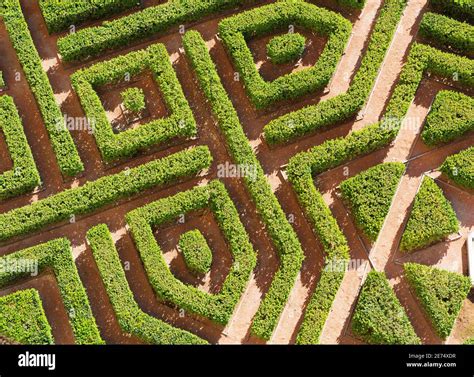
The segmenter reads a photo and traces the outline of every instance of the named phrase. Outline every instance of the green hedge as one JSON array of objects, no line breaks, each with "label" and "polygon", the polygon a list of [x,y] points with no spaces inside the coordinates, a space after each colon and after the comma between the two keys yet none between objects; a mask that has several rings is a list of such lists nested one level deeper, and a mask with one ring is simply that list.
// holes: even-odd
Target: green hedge
[{"label": "green hedge", "polygon": [[472,284],[469,278],[460,274],[414,263],[405,263],[404,268],[407,279],[428,316],[436,331],[441,338],[445,339],[449,336],[461,309],[462,305],[470,290]]},{"label": "green hedge", "polygon": [[188,22],[197,21],[208,15],[242,4],[246,0],[169,0],[163,4],[146,8],[140,11],[113,21],[105,22],[100,26],[84,29],[59,39],[57,43],[60,54],[65,61],[81,60],[93,56],[97,56],[109,49],[119,48],[152,36],[158,33],[166,31],[174,26]]},{"label": "green hedge", "polygon": [[444,196],[442,191],[430,177],[424,177],[419,190],[416,196],[412,210],[400,243],[400,249],[405,252],[409,252],[426,247],[443,239],[449,235],[458,232],[459,228],[459,223],[455,213],[450,203]]},{"label": "green hedge", "polygon": [[77,26],[83,22],[100,19],[140,5],[140,0],[40,0],[39,4],[48,29],[50,33],[63,31],[72,25]]},{"label": "green hedge", "polygon": [[386,0],[381,10],[370,39],[366,54],[362,60],[361,65],[347,93],[342,94],[335,97],[287,114],[273,120],[264,127],[264,138],[270,144],[277,144],[287,142],[316,130],[348,119],[362,109],[369,96],[374,84],[380,68],[406,4],[406,0]]},{"label": "green hedge", "polygon": [[52,334],[51,328],[46,317],[38,291],[34,289],[26,289],[28,290],[19,291],[9,295],[0,297],[0,335],[12,341],[22,344],[32,345],[53,344],[54,340]]},{"label": "green hedge", "polygon": [[450,91],[441,91],[437,94],[428,116],[423,130],[421,134],[423,141],[428,145],[432,146],[437,144],[449,142],[459,138],[470,131],[474,130],[474,98],[458,92]]},{"label": "green hedge", "polygon": [[193,230],[183,234],[179,240],[179,248],[183,255],[183,257],[188,268],[193,272],[197,274],[205,274],[210,271],[212,263],[212,252],[209,247],[205,238],[199,230]]},{"label": "green hedge", "polygon": [[468,339],[463,343],[466,345],[474,345],[474,337],[472,337]]},{"label": "green hedge", "polygon": [[[338,14],[300,0],[283,0],[268,5],[252,9],[225,19],[219,23],[219,34],[227,48],[237,70],[239,71],[250,99],[257,108],[265,108],[279,100],[295,98],[322,88],[329,82],[342,55],[351,31],[351,26],[350,22]],[[255,64],[254,58],[246,42],[254,37],[287,29],[290,24],[304,27],[320,35],[328,36],[328,40],[324,49],[313,67],[284,75],[271,82],[265,81],[260,74]]]},{"label": "green hedge", "polygon": [[445,47],[451,47],[461,52],[468,53],[474,52],[474,26],[464,22],[457,21],[445,16],[433,13],[426,13],[423,17],[420,27],[420,32],[423,37],[428,38],[435,43]]},{"label": "green hedge", "polygon": [[[24,264],[28,261],[38,263],[38,270],[40,273],[46,269],[50,269],[54,272],[61,296],[64,307],[68,315],[70,324],[74,335],[76,344],[103,344],[101,337],[92,312],[85,289],[81,281],[75,264],[73,259],[71,243],[66,239],[60,238],[7,255],[0,258],[0,265],[5,266],[20,266]],[[31,277],[31,272],[24,269],[14,268],[0,269],[0,289],[20,279]]]},{"label": "green hedge", "polygon": [[67,129],[60,109],[56,102],[47,74],[43,71],[41,59],[32,40],[28,26],[24,18],[19,0],[3,0],[0,4],[0,16],[2,16],[8,33],[13,46],[17,53],[18,58],[23,68],[24,73],[37,102],[51,142],[60,169],[63,175],[73,176],[84,170],[84,167],[70,133]]},{"label": "green hedge", "polygon": [[[197,131],[195,120],[170,61],[168,53],[163,44],[155,44],[146,49],[132,52],[75,72],[71,77],[72,83],[79,97],[87,117],[93,124],[94,135],[98,146],[103,158],[108,161],[133,155],[139,151],[156,144],[165,142],[175,137],[189,137],[195,135]],[[104,108],[95,88],[108,83],[117,83],[124,79],[127,73],[132,77],[149,68],[153,72],[154,78],[158,84],[166,104],[171,114],[168,118],[154,120],[138,127],[115,134],[111,125],[107,118]]]},{"label": "green hedge", "polygon": [[420,344],[420,340],[417,336],[403,308],[392,289],[384,273],[372,271],[368,274],[361,291],[354,313],[352,320],[352,330],[354,334],[370,344]]},{"label": "green hedge", "polygon": [[445,160],[440,169],[444,173],[451,179],[458,184],[467,188],[474,189],[474,147],[471,147],[462,151],[457,154],[450,156]]},{"label": "green hedge", "polygon": [[[132,211],[126,215],[127,222],[147,273],[150,283],[159,297],[165,301],[170,302],[187,311],[198,314],[221,324],[227,324],[244,290],[256,263],[256,256],[245,229],[241,222],[237,211],[223,184],[218,181],[213,181],[208,185],[198,187],[152,203]],[[185,284],[176,278],[170,270],[160,247],[155,238],[153,228],[173,220],[184,214],[204,208],[210,208],[226,240],[233,258],[233,265],[223,284],[219,294],[210,294],[190,285]]]},{"label": "green hedge", "polygon": [[338,3],[344,6],[345,6],[358,9],[363,9],[366,3],[366,0],[337,0]]},{"label": "green hedge", "polygon": [[5,172],[0,175],[0,200],[23,194],[32,190],[36,187],[40,185],[40,177],[27,140],[22,127],[21,121],[12,98],[6,95],[0,97],[0,128],[3,132],[10,156],[13,163],[13,169]]},{"label": "green hedge", "polygon": [[435,9],[439,10],[444,13],[458,18],[469,20],[471,23],[474,22],[474,3],[470,0],[430,0],[430,3],[433,5]]},{"label": "green hedge", "polygon": [[130,288],[118,254],[107,226],[102,224],[90,229],[87,234],[87,239],[91,247],[100,275],[121,328],[125,332],[133,335],[148,343],[155,344],[204,344],[208,342],[184,330],[179,329],[172,326],[163,321],[153,317],[142,311],[136,301]]},{"label": "green hedge", "polygon": [[121,93],[123,104],[126,110],[137,113],[145,109],[146,105],[145,102],[145,98],[143,90],[139,88],[134,87],[132,88],[128,88]]},{"label": "green hedge", "polygon": [[0,215],[0,240],[5,240],[15,236],[22,235],[42,228],[47,225],[69,219],[71,216],[85,214],[129,196],[135,195],[152,187],[167,184],[183,177],[193,175],[210,166],[212,159],[208,147],[202,146],[188,150],[182,151],[162,159],[153,161],[135,168],[125,170],[116,174],[100,178],[96,181],[88,182],[82,186],[64,191],[33,203],[24,207],[17,208]]},{"label": "green hedge", "polygon": [[276,64],[283,64],[291,62],[296,60],[300,58],[304,51],[306,42],[306,38],[302,35],[298,33],[288,33],[272,38],[266,46],[267,50],[267,54],[271,61]]},{"label": "green hedge", "polygon": [[349,205],[355,218],[357,226],[362,229],[371,241],[376,241],[390,207],[401,177],[406,169],[404,163],[385,163],[373,167],[357,175],[342,182],[340,188],[343,198]]},{"label": "green hedge", "polygon": [[0,89],[4,88],[6,85],[6,83],[5,83],[2,71],[0,71]]},{"label": "green hedge", "polygon": [[194,31],[190,31],[183,37],[183,42],[186,53],[196,73],[201,87],[209,101],[221,132],[224,136],[234,163],[255,169],[255,177],[244,177],[243,180],[272,239],[280,258],[280,267],[273,277],[272,283],[263,300],[253,321],[252,332],[263,339],[269,339],[278,322],[302,264],[304,254],[296,234],[287,219],[265,176],[262,168],[244,132],[238,116],[221,82],[210,56],[205,43],[200,34]]}]

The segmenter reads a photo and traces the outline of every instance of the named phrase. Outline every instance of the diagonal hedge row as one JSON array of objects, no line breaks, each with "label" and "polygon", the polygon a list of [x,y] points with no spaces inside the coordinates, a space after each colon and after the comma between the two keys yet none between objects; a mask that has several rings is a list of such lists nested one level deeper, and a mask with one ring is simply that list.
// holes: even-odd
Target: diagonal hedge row
[{"label": "diagonal hedge row", "polygon": [[63,175],[69,176],[73,176],[84,170],[84,167],[70,133],[67,129],[60,109],[56,102],[47,74],[43,70],[41,61],[30,34],[27,23],[24,18],[19,0],[3,0],[0,4],[0,16],[2,16],[8,33],[13,46],[17,53],[18,58],[23,68],[26,78],[35,97],[48,133],[59,167]]},{"label": "diagonal hedge row", "polygon": [[431,146],[437,144],[449,142],[454,140],[460,138],[467,133],[474,130],[474,98],[458,92],[452,91],[440,91],[436,96],[427,118],[426,123],[421,134],[424,143]]},{"label": "diagonal hedge row", "polygon": [[426,13],[423,17],[420,27],[420,33],[421,35],[442,46],[455,48],[454,49],[464,53],[474,53],[474,26],[467,23],[458,21],[445,16],[433,13]]},{"label": "diagonal hedge row", "polygon": [[150,344],[207,344],[204,340],[184,330],[179,329],[172,326],[163,321],[153,317],[142,311],[136,301],[130,288],[118,254],[107,226],[102,224],[90,229],[87,234],[87,239],[90,245],[103,283],[105,287],[116,316],[122,330],[137,337]]},{"label": "diagonal hedge row", "polygon": [[25,345],[30,345],[53,344],[54,340],[50,326],[46,317],[38,291],[34,289],[27,289],[5,296],[0,297],[0,335],[9,340]]},{"label": "diagonal hedge row", "polygon": [[[259,109],[264,108],[280,100],[287,99],[293,99],[313,91],[323,88],[329,81],[342,55],[351,31],[351,25],[349,21],[336,13],[300,0],[283,0],[268,5],[256,8],[250,10],[225,19],[219,23],[219,34],[231,56],[236,69],[240,72],[246,90],[252,103]],[[324,49],[313,67],[281,76],[271,82],[265,81],[259,72],[255,64],[254,58],[247,44],[247,39],[281,30],[287,30],[288,25],[299,25],[320,35],[327,36],[328,40]]]},{"label": "diagonal hedge row", "polygon": [[420,344],[420,340],[416,334],[412,326],[402,305],[401,305],[383,272],[377,272],[373,270],[368,274],[361,291],[354,313],[352,321],[352,332],[370,344]]},{"label": "diagonal hedge row", "polygon": [[467,188],[474,189],[474,147],[470,147],[454,155],[447,157],[440,169],[444,173],[451,179],[458,184]]},{"label": "diagonal hedge row", "polygon": [[280,267],[273,277],[272,283],[261,304],[253,321],[252,332],[256,335],[267,340],[271,337],[288,298],[302,264],[304,254],[295,232],[289,223],[267,180],[263,170],[245,134],[237,114],[222,84],[204,41],[199,33],[190,30],[183,38],[183,42],[186,53],[195,71],[201,87],[209,101],[221,131],[224,136],[234,162],[242,166],[253,167],[256,173],[254,177],[244,177],[244,182],[272,239],[280,258]]},{"label": "diagonal hedge row", "polygon": [[356,115],[363,107],[368,98],[374,84],[380,68],[406,4],[406,0],[386,0],[383,5],[371,36],[367,51],[348,91],[330,99],[284,115],[273,120],[264,127],[264,138],[271,145],[288,142],[321,128],[335,124]]},{"label": "diagonal hedge row", "polygon": [[59,39],[58,44],[59,53],[65,61],[79,60],[98,55],[107,50],[121,47],[152,36],[182,23],[199,20],[206,16],[234,6],[242,4],[245,0],[169,0],[163,4],[147,8],[119,19],[104,23],[100,26],[84,29]]},{"label": "diagonal hedge row", "polygon": [[[165,142],[175,137],[189,137],[195,135],[197,131],[195,120],[170,61],[168,53],[163,44],[155,44],[144,50],[135,51],[75,72],[71,77],[72,84],[78,95],[88,119],[92,122],[95,139],[104,160],[109,161],[135,154],[139,151],[156,144]],[[95,88],[108,83],[117,83],[124,79],[126,73],[132,77],[150,68],[157,83],[171,115],[167,118],[154,120],[138,127],[115,134],[111,125],[107,118],[104,108]]]},{"label": "diagonal hedge row", "polygon": [[21,121],[12,98],[6,95],[0,97],[0,128],[3,132],[10,156],[13,163],[13,169],[6,172],[0,175],[0,200],[23,194],[32,190],[36,187],[40,185],[40,177],[27,140],[22,127]]},{"label": "diagonal hedge row", "polygon": [[455,213],[450,203],[445,197],[442,191],[432,179],[425,176],[414,201],[413,207],[400,243],[400,249],[405,252],[409,252],[426,247],[443,239],[447,236],[459,231],[459,223]]},{"label": "diagonal hedge row", "polygon": [[100,178],[95,181],[86,183],[80,187],[69,189],[26,206],[14,209],[0,215],[0,240],[2,241],[40,229],[46,225],[66,220],[72,216],[85,214],[124,198],[137,194],[152,187],[167,184],[181,178],[193,175],[210,166],[212,159],[208,147],[202,146],[182,151],[162,159],[153,161],[132,169],[128,169],[116,174]]},{"label": "diagonal hedge row", "polygon": [[63,31],[72,25],[76,26],[81,23],[92,20],[97,20],[102,18],[140,5],[140,0],[52,0],[40,0],[39,5],[47,26],[50,33]]},{"label": "diagonal hedge row", "polygon": [[[256,256],[245,229],[241,222],[237,211],[223,184],[218,181],[212,181],[209,185],[195,188],[155,202],[134,210],[127,214],[127,222],[147,273],[150,283],[160,298],[190,312],[198,314],[222,324],[227,324],[256,264]],[[164,258],[163,253],[154,236],[153,228],[162,224],[173,220],[180,216],[206,207],[210,208],[228,245],[233,258],[233,265],[223,284],[219,294],[210,294],[190,285],[186,285],[176,278],[170,270]]]},{"label": "diagonal hedge row", "polygon": [[357,226],[362,229],[371,241],[375,242],[383,225],[385,219],[390,209],[391,204],[401,177],[405,170],[405,164],[395,162],[380,164],[366,170],[361,173],[342,182],[340,188],[343,199],[350,205],[351,211],[356,221]]},{"label": "diagonal hedge row", "polygon": [[212,263],[212,252],[205,238],[199,230],[195,229],[182,234],[179,240],[179,249],[183,255],[183,258],[188,268],[195,274],[205,274],[210,271]]},{"label": "diagonal hedge row", "polygon": [[446,14],[457,18],[466,19],[470,21],[471,23],[474,22],[474,3],[470,0],[430,0],[431,5],[436,9]]},{"label": "diagonal hedge row", "polygon": [[[70,242],[66,239],[60,238],[38,245],[9,254],[0,258],[0,265],[5,266],[22,266],[26,261],[37,262],[39,273],[49,267],[54,272],[61,296],[63,304],[69,317],[69,321],[75,338],[76,344],[103,344],[101,337],[92,312],[86,292],[79,277],[77,269],[72,256],[72,248]],[[27,269],[13,268],[4,268],[0,270],[0,288],[12,283],[19,279],[28,277],[30,273]]]}]

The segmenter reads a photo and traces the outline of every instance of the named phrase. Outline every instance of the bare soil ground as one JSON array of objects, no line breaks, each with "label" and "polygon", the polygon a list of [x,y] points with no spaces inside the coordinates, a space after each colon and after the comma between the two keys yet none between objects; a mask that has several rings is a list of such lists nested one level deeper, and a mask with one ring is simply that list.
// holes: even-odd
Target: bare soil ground
[{"label": "bare soil ground", "polygon": [[[126,275],[137,302],[145,312],[201,336],[213,343],[265,343],[250,334],[251,322],[278,266],[278,256],[270,238],[242,181],[236,178],[222,178],[258,255],[258,262],[231,320],[225,327],[190,313],[182,313],[174,305],[160,301],[153,292],[130,234],[126,231],[125,214],[131,210],[217,178],[217,165],[232,161],[208,104],[184,55],[178,28],[81,64],[63,64],[58,57],[56,45],[57,35],[49,35],[36,1],[21,0],[24,14],[61,110],[70,117],[85,117],[82,108],[68,78],[77,69],[160,42],[165,44],[184,92],[196,119],[199,136],[194,140],[180,140],[153,148],[130,159],[107,165],[103,163],[93,136],[86,130],[71,132],[85,166],[85,172],[75,179],[63,179],[57,166],[40,113],[2,22],[0,21],[0,67],[8,85],[7,94],[13,97],[23,121],[25,131],[43,181],[39,192],[0,202],[0,214],[92,180],[158,159],[193,145],[208,145],[214,158],[213,166],[205,175],[162,188],[155,188],[89,215],[76,218],[74,223],[55,224],[36,233],[0,244],[0,256],[59,237],[67,237],[73,243],[75,260],[103,337],[109,343],[140,343],[140,340],[123,333],[119,327],[90,250],[85,241],[85,234],[94,225],[105,222],[112,232],[122,263],[129,265]],[[322,343],[359,344],[350,331],[350,322],[363,278],[370,268],[385,271],[419,336],[427,343],[441,343],[407,285],[401,264],[407,260],[428,264],[463,273],[467,272],[466,234],[474,229],[472,193],[461,190],[432,170],[438,168],[445,158],[473,144],[474,138],[472,134],[458,141],[436,148],[427,148],[419,138],[420,129],[404,127],[394,145],[317,176],[316,183],[349,242],[352,258],[361,260],[361,270],[348,272],[337,295],[321,338]],[[340,12],[353,23],[353,32],[333,79],[326,89],[292,101],[284,101],[266,110],[256,110],[249,101],[241,82],[234,80],[235,69],[222,43],[216,36],[218,21],[237,11],[230,10],[188,26],[199,31],[209,43],[210,51],[226,89],[238,113],[245,132],[285,213],[294,220],[292,224],[302,244],[306,259],[270,343],[294,343],[311,294],[318,281],[324,258],[322,247],[304,216],[291,187],[281,173],[281,169],[293,155],[332,138],[344,135],[379,120],[392,93],[423,14],[427,8],[427,0],[410,0],[361,120],[352,120],[282,146],[270,148],[262,138],[263,127],[271,120],[281,115],[345,92],[359,66],[382,1],[370,0],[362,12],[349,13],[335,5],[334,0],[313,0],[315,4]],[[228,247],[211,213],[203,211],[187,215],[184,224],[167,224],[156,229],[156,238],[174,275],[180,280],[209,292],[219,291],[232,262]],[[407,168],[378,241],[372,245],[365,239],[339,197],[337,187],[343,180],[379,163],[409,160]],[[438,244],[407,256],[398,252],[398,244],[421,178],[425,172],[437,178],[437,182],[454,207],[462,226],[460,238]],[[73,343],[73,336],[53,275],[47,271],[39,277],[20,282],[0,291],[2,295],[29,287],[38,288],[57,343]],[[200,229],[213,251],[214,263],[211,273],[200,279],[189,273],[176,247],[180,234],[191,229]],[[309,44],[304,56],[297,64],[278,67],[266,61],[265,46],[271,35],[248,42],[264,79],[271,80],[282,74],[314,64],[326,41],[306,31],[298,30],[308,38]],[[447,86],[431,78],[423,81],[407,117],[422,125],[436,93]],[[138,123],[166,116],[167,110],[160,93],[150,76],[146,74],[139,77],[134,85],[143,88],[146,94],[148,115]],[[474,335],[473,299],[471,295],[464,306],[448,343],[459,343]],[[103,87],[99,93],[110,120],[120,122],[120,87]],[[11,167],[4,141],[0,134],[0,173]],[[144,6],[157,5],[165,0],[145,0]],[[258,5],[274,2],[263,0]],[[93,21],[86,26],[100,24]]]}]

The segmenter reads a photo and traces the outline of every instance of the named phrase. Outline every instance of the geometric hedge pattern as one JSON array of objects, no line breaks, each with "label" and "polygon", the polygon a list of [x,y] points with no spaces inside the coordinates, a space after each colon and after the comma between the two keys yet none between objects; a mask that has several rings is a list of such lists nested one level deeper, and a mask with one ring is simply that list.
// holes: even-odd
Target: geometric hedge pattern
[{"label": "geometric hedge pattern", "polygon": [[[15,0],[5,0],[0,7],[0,20],[7,30],[0,38],[6,56],[0,70],[0,338],[12,343],[31,344],[73,343],[80,344],[129,343],[167,344],[274,343],[316,344],[337,338],[340,343],[423,343],[422,331],[433,341],[467,342],[474,334],[460,334],[457,325],[470,289],[469,281],[454,264],[462,260],[461,242],[445,237],[457,232],[463,238],[474,226],[462,208],[472,193],[472,92],[474,85],[472,18],[467,9],[448,11],[433,4],[421,12],[421,31],[408,33],[398,26],[411,18],[407,0],[384,0],[379,8],[368,2],[336,1],[330,9],[320,1],[286,0],[271,2],[234,0],[173,2],[135,8],[135,1],[123,1],[119,8],[111,8],[107,1],[75,6],[44,0],[34,9]],[[297,58],[279,65],[266,56],[272,42],[302,35]],[[420,178],[418,192],[410,200],[392,246],[378,237],[390,227],[404,200],[406,182]],[[387,64],[398,69],[391,89],[382,100],[379,78],[388,72]],[[407,125],[416,106],[427,108],[413,138]],[[389,57],[404,37],[409,41],[402,66]],[[123,103],[126,92],[139,92],[140,110],[134,113]],[[360,259],[369,267],[355,280],[349,264]],[[73,25],[76,32],[61,34],[50,57],[44,46]],[[374,101],[384,101],[381,112],[373,115]],[[293,54],[285,44],[278,46],[281,56]],[[360,20],[373,12],[373,22],[361,26]],[[34,37],[30,31],[43,29],[51,33]],[[426,100],[427,86],[437,92]],[[353,36],[362,28],[363,43]],[[272,81],[265,78],[267,72],[277,75]],[[125,119],[125,130],[114,128]],[[126,16],[114,14],[132,8]],[[61,300],[50,301],[54,291]]]}]

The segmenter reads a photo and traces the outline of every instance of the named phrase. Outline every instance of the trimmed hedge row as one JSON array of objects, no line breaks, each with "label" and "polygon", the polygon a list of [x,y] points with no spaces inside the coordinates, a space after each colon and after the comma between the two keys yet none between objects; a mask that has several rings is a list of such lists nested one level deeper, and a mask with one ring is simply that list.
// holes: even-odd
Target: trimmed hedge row
[{"label": "trimmed hedge row", "polygon": [[34,289],[26,289],[28,290],[19,291],[9,295],[0,297],[0,335],[12,341],[25,345],[36,345],[53,344],[54,340],[50,326],[46,317],[38,291]]},{"label": "trimmed hedge row", "polygon": [[448,46],[461,52],[468,53],[474,52],[474,26],[464,22],[457,21],[445,16],[433,13],[426,13],[423,17],[420,27],[420,31],[421,35],[442,46]]},{"label": "trimmed hedge row", "polygon": [[162,4],[147,8],[119,19],[104,23],[100,26],[84,29],[59,39],[57,45],[63,60],[68,61],[79,60],[98,55],[107,50],[121,47],[157,34],[179,24],[199,20],[206,16],[243,3],[246,0],[170,0]]},{"label": "trimmed hedge row", "polygon": [[[250,100],[259,109],[264,108],[280,100],[287,99],[293,99],[322,88],[328,83],[342,55],[351,31],[351,23],[339,14],[300,0],[283,0],[268,5],[252,9],[225,19],[219,23],[219,34],[232,58],[235,67],[239,71]],[[281,76],[271,82],[265,81],[260,74],[255,64],[254,58],[247,44],[247,39],[284,29],[293,24],[299,25],[311,30],[320,35],[328,36],[327,44],[313,67]]]},{"label": "trimmed hedge row", "polygon": [[193,230],[183,234],[179,240],[179,248],[183,255],[183,257],[188,268],[193,272],[197,274],[205,274],[210,271],[212,263],[212,252],[209,247],[205,238],[199,230]]},{"label": "trimmed hedge row", "polygon": [[92,20],[97,20],[129,9],[140,5],[140,0],[50,0],[40,0],[39,5],[47,26],[50,33],[63,31],[72,25],[76,26],[81,23]]},{"label": "trimmed hedge row", "polygon": [[[148,276],[150,283],[158,296],[165,301],[170,302],[187,311],[198,314],[224,325],[228,322],[256,264],[256,255],[245,229],[241,222],[237,211],[223,184],[218,181],[213,181],[205,187],[199,186],[187,191],[157,201],[132,211],[126,217],[128,225]],[[180,216],[206,207],[210,208],[226,240],[233,258],[233,265],[223,284],[219,294],[210,294],[190,285],[185,284],[176,278],[170,270],[162,251],[154,236],[153,228],[162,224],[173,220]]]},{"label": "trimmed hedge row", "polygon": [[379,233],[383,225],[385,218],[389,211],[394,196],[400,180],[405,170],[405,165],[402,163],[384,163],[373,167],[357,175],[342,182],[340,188],[343,199],[349,204],[356,221],[357,226],[362,229],[371,241],[376,241]]},{"label": "trimmed hedge row", "polygon": [[253,321],[252,332],[263,339],[269,339],[278,322],[302,264],[304,254],[300,243],[294,230],[289,223],[267,180],[262,168],[244,132],[238,116],[220,80],[205,43],[200,34],[194,31],[190,31],[183,37],[183,44],[187,55],[195,71],[203,92],[210,102],[214,115],[217,119],[219,128],[224,136],[231,155],[235,163],[244,166],[253,167],[256,173],[254,177],[244,177],[243,180],[272,239],[280,258],[280,267],[273,277],[272,283],[263,300]]},{"label": "trimmed hedge row", "polygon": [[347,93],[342,94],[312,106],[308,106],[275,119],[264,127],[264,138],[270,145],[287,142],[316,130],[350,118],[360,111],[366,102],[374,84],[380,68],[406,4],[407,0],[386,0],[374,28],[367,50],[360,67]]},{"label": "trimmed hedge row", "polygon": [[274,64],[283,64],[288,63],[297,59],[301,57],[304,51],[306,42],[306,38],[302,35],[298,33],[288,33],[272,38],[269,42],[266,47],[267,51],[267,55]]},{"label": "trimmed hedge row", "polygon": [[[290,159],[287,169],[288,178],[297,196],[305,215],[313,226],[313,230],[321,242],[323,246],[327,266],[335,265],[350,258],[348,243],[326,203],[314,184],[313,176],[352,159],[380,148],[389,144],[397,134],[396,130],[386,129],[376,124],[353,133],[344,138],[329,140],[307,152],[300,153]],[[325,322],[344,276],[344,271],[337,271],[326,267],[322,272],[320,279],[308,305],[302,324],[297,337],[297,344],[317,344]]]},{"label": "trimmed hedge row", "polygon": [[106,225],[102,224],[90,229],[87,233],[87,239],[91,247],[101,278],[106,290],[118,321],[123,331],[137,337],[150,344],[206,344],[207,342],[200,338],[184,330],[179,329],[172,326],[163,321],[153,317],[142,311],[136,301],[130,288],[118,254],[109,231]]},{"label": "trimmed hedge row", "polygon": [[432,146],[441,143],[449,142],[461,137],[474,129],[474,98],[458,92],[445,90],[438,93],[432,106],[421,135],[424,142],[428,145]]},{"label": "trimmed hedge row", "polygon": [[188,149],[159,160],[152,161],[132,169],[128,169],[116,174],[100,178],[95,181],[86,183],[80,187],[69,189],[26,206],[14,209],[0,215],[0,241],[6,240],[12,237],[25,234],[39,229],[47,225],[69,219],[72,216],[89,213],[97,209],[121,199],[134,195],[155,186],[167,184],[180,178],[193,175],[210,166],[212,159],[209,149],[204,146]]},{"label": "trimmed hedge row", "polygon": [[453,17],[469,20],[471,23],[474,22],[474,3],[469,0],[430,0],[430,2],[435,8],[448,15],[455,16]]},{"label": "trimmed hedge row", "polygon": [[[60,238],[7,255],[0,258],[0,265],[9,266],[21,266],[27,261],[38,262],[38,271],[41,272],[47,268],[51,268],[54,272],[61,296],[62,302],[69,317],[69,321],[75,337],[76,344],[103,344],[104,342],[101,337],[92,312],[85,289],[80,279],[72,254],[72,248],[70,242],[64,238]],[[12,283],[19,279],[30,276],[30,272],[25,269],[11,268],[11,269],[0,269],[0,288]]]},{"label": "trimmed hedge row", "polygon": [[344,6],[345,6],[358,9],[363,9],[366,3],[366,0],[337,0],[338,3]]},{"label": "trimmed hedge row", "polygon": [[36,187],[40,185],[40,177],[36,165],[21,124],[21,120],[12,98],[6,95],[0,97],[0,128],[3,132],[10,156],[13,162],[13,169],[5,172],[0,175],[0,200],[23,194],[32,190]]},{"label": "trimmed hedge row", "polygon": [[444,196],[442,191],[430,177],[424,177],[420,188],[415,198],[414,205],[400,243],[400,249],[405,252],[409,252],[426,247],[443,239],[449,235],[458,232],[459,228],[459,223],[455,213],[450,203]]},{"label": "trimmed hedge row", "polygon": [[445,339],[449,336],[461,309],[463,302],[466,298],[471,288],[472,283],[469,278],[460,274],[414,263],[405,263],[404,268],[406,276],[417,297],[421,303],[436,331],[441,338]]},{"label": "trimmed hedge row", "polygon": [[421,344],[420,340],[416,334],[408,318],[404,309],[397,298],[384,273],[373,270],[367,276],[366,280],[363,286],[355,309],[352,321],[352,329],[353,333],[361,338],[365,341],[372,344]]},{"label": "trimmed hedge row", "polygon": [[[164,142],[178,136],[189,137],[197,134],[197,127],[192,113],[171,63],[166,47],[162,44],[155,44],[146,49],[132,52],[75,72],[71,77],[72,84],[79,97],[87,117],[93,124],[94,135],[98,146],[104,160],[109,161],[135,154],[139,151],[156,144]],[[168,118],[153,120],[147,124],[115,134],[95,88],[108,83],[116,83],[124,79],[126,74],[132,77],[150,67],[159,86],[165,102],[171,113]]]},{"label": "trimmed hedge row", "polygon": [[36,99],[52,145],[59,167],[63,175],[69,176],[73,176],[84,170],[84,167],[70,133],[67,129],[60,109],[56,102],[47,74],[43,70],[40,56],[39,56],[32,39],[26,22],[24,18],[19,0],[3,0],[0,4],[0,16],[2,16],[12,44],[17,53],[18,58],[21,64],[27,80]]},{"label": "trimmed hedge row", "polygon": [[458,184],[474,190],[474,147],[470,147],[454,155],[447,157],[440,169],[444,173],[451,179]]}]

